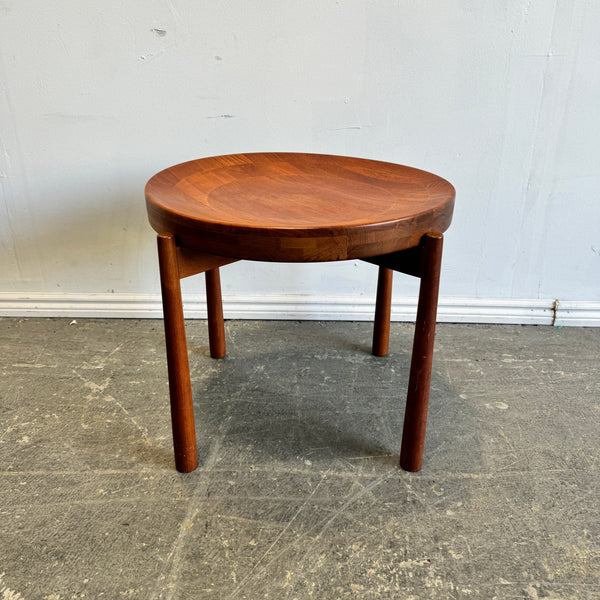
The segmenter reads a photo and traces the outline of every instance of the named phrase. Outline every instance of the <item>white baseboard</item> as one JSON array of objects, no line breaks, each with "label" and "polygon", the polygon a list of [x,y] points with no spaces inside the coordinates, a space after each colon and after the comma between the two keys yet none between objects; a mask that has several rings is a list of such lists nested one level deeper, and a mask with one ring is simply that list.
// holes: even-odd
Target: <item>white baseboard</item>
[{"label": "white baseboard", "polygon": [[566,301],[556,301],[556,319],[554,324],[557,326],[581,326],[600,327],[600,302]]},{"label": "white baseboard", "polygon": [[[582,326],[600,326],[600,302],[569,301],[456,298],[443,298],[439,300],[438,321],[443,322],[504,324],[546,324]],[[115,294],[111,293],[95,294],[44,294],[0,293],[0,316],[38,317],[103,318],[162,318],[162,309],[159,294]],[[369,321],[373,319],[374,298],[347,296],[327,296],[323,297],[296,295],[246,296],[229,296],[224,297],[225,319],[290,320],[326,320]],[[416,313],[416,298],[401,298],[394,301],[392,307],[392,321],[413,321]],[[206,318],[205,298],[201,295],[184,296],[184,307],[186,318]]]}]

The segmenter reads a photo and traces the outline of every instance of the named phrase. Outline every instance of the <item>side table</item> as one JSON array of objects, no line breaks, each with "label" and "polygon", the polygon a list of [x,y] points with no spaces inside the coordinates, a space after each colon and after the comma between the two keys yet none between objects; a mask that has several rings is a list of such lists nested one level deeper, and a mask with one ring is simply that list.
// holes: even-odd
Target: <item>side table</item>
[{"label": "side table", "polygon": [[210,350],[212,358],[222,358],[226,352],[219,268],[239,260],[282,262],[318,262],[362,259],[379,267],[372,353],[383,357],[388,351],[393,270],[421,278],[400,458],[401,467],[412,472],[421,468],[423,454],[433,353],[443,236],[451,221],[456,191],[449,182],[428,172],[390,163],[349,157],[294,153],[255,153],[212,157],[187,162],[168,168],[150,179],[145,189],[149,220],[157,234],[176,469],[187,473],[197,467],[196,438],[180,279],[205,272]]}]

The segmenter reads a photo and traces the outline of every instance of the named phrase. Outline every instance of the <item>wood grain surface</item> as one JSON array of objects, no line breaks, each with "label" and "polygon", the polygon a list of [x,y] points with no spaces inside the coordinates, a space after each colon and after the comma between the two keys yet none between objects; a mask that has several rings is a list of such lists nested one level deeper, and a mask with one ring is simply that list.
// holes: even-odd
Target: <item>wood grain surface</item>
[{"label": "wood grain surface", "polygon": [[179,245],[217,255],[241,259],[290,262],[332,261],[376,256],[416,246],[425,232],[442,233],[451,223],[455,192],[451,184],[438,176],[405,166],[364,159],[326,155],[291,153],[254,153],[203,158],[173,166],[155,175],[146,186],[147,209],[152,227],[159,233],[173,233]]}]

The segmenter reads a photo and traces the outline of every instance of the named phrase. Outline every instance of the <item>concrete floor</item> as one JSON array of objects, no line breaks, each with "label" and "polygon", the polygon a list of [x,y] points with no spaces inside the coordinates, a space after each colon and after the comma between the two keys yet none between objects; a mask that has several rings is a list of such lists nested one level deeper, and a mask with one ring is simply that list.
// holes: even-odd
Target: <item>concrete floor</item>
[{"label": "concrete floor", "polygon": [[205,322],[189,322],[188,332],[201,468],[187,475],[176,473],[172,461],[166,368],[161,321],[33,319],[0,320],[0,599],[14,600],[91,598],[190,599],[339,599],[585,599],[600,598],[599,405],[600,329],[505,326],[439,325],[424,468],[408,474],[397,466],[413,326],[393,323],[390,356],[382,359],[369,355],[370,323],[305,322],[227,322],[228,358],[216,362],[208,358]]}]

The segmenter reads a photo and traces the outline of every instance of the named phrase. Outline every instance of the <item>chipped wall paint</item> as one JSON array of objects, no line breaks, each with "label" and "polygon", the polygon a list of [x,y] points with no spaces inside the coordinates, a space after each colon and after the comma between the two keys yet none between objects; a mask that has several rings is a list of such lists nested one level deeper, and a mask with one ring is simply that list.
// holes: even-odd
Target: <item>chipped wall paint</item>
[{"label": "chipped wall paint", "polygon": [[[87,3],[2,0],[0,10],[0,292],[133,293],[158,292],[154,235],[147,224],[142,192],[145,181],[163,167],[195,157],[240,151],[291,150],[357,155],[408,164],[436,172],[452,181],[459,192],[454,222],[447,236],[442,295],[447,297],[557,299],[561,301],[600,300],[600,245],[598,201],[600,118],[596,109],[600,88],[600,3],[593,0],[411,1],[354,2],[329,0],[198,3],[175,0]],[[352,262],[336,265],[275,265],[251,263],[231,265],[222,275],[225,294],[288,294],[365,296],[374,294],[375,278],[372,266]],[[397,276],[397,294],[416,295],[416,282]],[[185,281],[185,293],[202,293],[202,279]]]}]

